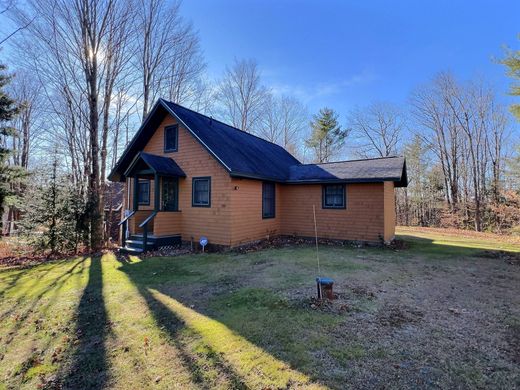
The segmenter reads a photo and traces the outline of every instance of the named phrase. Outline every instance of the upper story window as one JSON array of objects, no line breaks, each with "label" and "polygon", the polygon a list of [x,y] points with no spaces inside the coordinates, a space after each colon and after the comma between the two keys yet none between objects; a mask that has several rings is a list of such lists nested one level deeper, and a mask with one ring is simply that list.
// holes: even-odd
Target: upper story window
[{"label": "upper story window", "polygon": [[166,126],[164,130],[164,152],[176,152],[178,149],[178,125],[169,125],[171,126]]},{"label": "upper story window", "polygon": [[345,184],[331,184],[323,186],[322,201],[322,208],[338,209],[342,209],[346,208]]},{"label": "upper story window", "polygon": [[150,181],[148,180],[139,180],[138,185],[138,203],[141,205],[149,205],[150,203]]},{"label": "upper story window", "polygon": [[262,182],[262,218],[275,218],[275,183],[269,182]]},{"label": "upper story window", "polygon": [[211,207],[211,177],[196,177],[192,179],[192,207]]}]

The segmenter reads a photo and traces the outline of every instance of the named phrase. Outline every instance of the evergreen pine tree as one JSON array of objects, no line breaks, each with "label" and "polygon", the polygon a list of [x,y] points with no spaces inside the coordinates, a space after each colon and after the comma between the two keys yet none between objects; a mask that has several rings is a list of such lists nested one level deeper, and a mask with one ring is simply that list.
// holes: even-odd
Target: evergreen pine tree
[{"label": "evergreen pine tree", "polygon": [[306,140],[306,145],[314,151],[316,161],[320,163],[328,162],[332,156],[342,148],[348,134],[348,130],[343,130],[338,123],[338,114],[331,109],[327,108],[323,108],[313,118],[311,122],[312,132],[310,138]]},{"label": "evergreen pine tree", "polygon": [[85,200],[80,198],[66,176],[60,175],[58,168],[58,161],[55,156],[52,166],[43,182],[28,187],[23,202],[22,214],[23,218],[20,223],[22,234],[26,235],[31,243],[41,250],[50,250],[51,254],[60,253],[77,252],[78,244],[84,241],[88,226],[84,224],[85,216]]},{"label": "evergreen pine tree", "polygon": [[[0,63],[0,213],[3,212],[6,202],[6,198],[12,194],[12,183],[24,176],[23,169],[9,165],[9,158],[12,152],[7,146],[7,138],[16,135],[16,130],[8,125],[11,120],[15,118],[19,111],[19,107],[13,99],[9,97],[5,91],[5,87],[10,82],[11,77],[5,73],[6,67]],[[1,220],[0,225],[1,228]]]},{"label": "evergreen pine tree", "polygon": [[[513,83],[511,87],[510,94],[514,96],[520,96],[520,50],[508,50],[504,59],[500,60],[500,63],[506,66],[507,70],[507,74],[514,80],[514,85]],[[520,104],[511,104],[511,110],[516,117],[520,120]]]}]

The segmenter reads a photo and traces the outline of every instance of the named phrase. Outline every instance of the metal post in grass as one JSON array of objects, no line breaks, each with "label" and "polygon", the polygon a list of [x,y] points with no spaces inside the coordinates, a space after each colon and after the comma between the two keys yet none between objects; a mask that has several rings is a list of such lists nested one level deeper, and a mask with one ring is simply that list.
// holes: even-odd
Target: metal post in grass
[{"label": "metal post in grass", "polygon": [[333,299],[333,292],[332,290],[334,281],[330,278],[321,277],[320,263],[319,254],[319,250],[317,228],[317,223],[316,218],[315,205],[313,205],[313,212],[315,232],[315,237],[316,253],[318,273],[318,277],[316,278],[318,299],[322,300],[323,294],[322,287],[325,287],[326,294],[328,299]]},{"label": "metal post in grass", "polygon": [[322,295],[320,279],[319,275],[321,274],[320,270],[319,253],[318,244],[317,225],[316,218],[315,205],[313,205],[313,216],[314,220],[315,236],[316,256],[317,260],[318,276],[316,279],[317,283],[317,289],[318,299],[322,299]]}]

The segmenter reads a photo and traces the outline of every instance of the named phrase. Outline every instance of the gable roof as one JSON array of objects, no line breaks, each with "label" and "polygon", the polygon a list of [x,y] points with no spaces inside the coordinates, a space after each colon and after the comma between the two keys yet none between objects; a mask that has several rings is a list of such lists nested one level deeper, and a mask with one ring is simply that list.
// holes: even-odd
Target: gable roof
[{"label": "gable roof", "polygon": [[125,175],[139,153],[150,161],[164,162],[164,160],[150,160],[155,157],[172,161],[185,177],[181,169],[172,159],[141,152],[157,128],[168,114],[173,116],[232,176],[288,183],[358,182],[370,182],[393,181],[399,186],[407,186],[405,159],[401,157],[347,161],[321,164],[302,164],[282,147],[202,114],[159,98],[108,177],[112,181],[125,181]]},{"label": "gable roof", "polygon": [[193,133],[223,162],[233,176],[258,178],[282,181],[287,178],[289,166],[300,163],[297,159],[280,146],[256,136],[171,102],[165,102],[170,109],[186,126]]},{"label": "gable roof", "polygon": [[142,150],[168,112],[176,118],[221,164],[232,176],[254,178],[277,181],[283,181],[289,176],[289,166],[301,163],[293,156],[280,146],[211,118],[171,102],[159,99],[134,137],[109,176],[110,180],[124,180],[125,167],[129,165],[136,153]]},{"label": "gable roof", "polygon": [[185,177],[186,175],[182,169],[178,165],[174,160],[168,157],[155,155],[143,152],[140,152],[134,159],[127,170],[125,172],[125,176],[136,167],[139,162],[143,162],[155,173],[166,176],[176,176]]},{"label": "gable roof", "polygon": [[396,187],[407,186],[406,163],[404,157],[393,156],[389,157],[346,161],[316,164],[302,164],[291,166],[289,178],[286,182],[291,183],[336,182],[374,182],[391,181],[395,182]]}]

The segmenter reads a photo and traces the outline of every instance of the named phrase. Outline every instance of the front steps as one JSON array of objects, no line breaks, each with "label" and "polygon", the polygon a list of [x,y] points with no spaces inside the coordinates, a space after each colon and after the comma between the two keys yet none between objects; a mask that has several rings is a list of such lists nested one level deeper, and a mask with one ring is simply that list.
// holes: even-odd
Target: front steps
[{"label": "front steps", "polygon": [[[143,239],[142,235],[131,235],[126,241],[124,247],[120,247],[120,251],[130,254],[138,254],[143,253]],[[147,239],[147,246],[146,251],[157,249],[157,238],[149,235]]]},{"label": "front steps", "polygon": [[[148,235],[147,239],[147,243],[146,250],[149,251],[157,250],[159,247],[170,246],[177,246],[181,244],[181,235],[176,235],[164,237],[157,237],[152,235]],[[143,236],[139,234],[137,235],[131,235],[127,240],[126,238],[125,246],[119,248],[119,251],[125,253],[134,255],[143,253]]]}]

